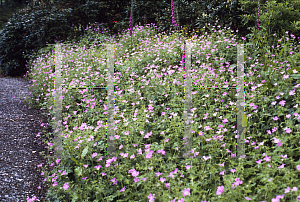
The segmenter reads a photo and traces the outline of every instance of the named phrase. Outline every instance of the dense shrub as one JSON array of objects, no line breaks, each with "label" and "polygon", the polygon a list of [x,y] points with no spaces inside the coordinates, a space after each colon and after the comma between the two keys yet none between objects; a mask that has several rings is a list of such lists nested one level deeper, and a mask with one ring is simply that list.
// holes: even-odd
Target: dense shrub
[{"label": "dense shrub", "polygon": [[[272,18],[281,17],[280,10],[285,10],[287,15],[286,19],[290,22],[294,15],[300,15],[293,12],[287,12],[289,9],[288,4],[274,4],[274,2],[269,2],[265,7],[268,12],[260,12],[259,29],[251,27],[247,28],[252,32],[246,36],[253,45],[253,47],[249,46],[244,49],[247,54],[247,57],[251,58],[251,62],[248,64],[260,64],[260,68],[256,69],[260,76],[252,80],[256,82],[262,79],[264,95],[266,96],[279,94],[281,95],[285,94],[283,97],[285,102],[286,113],[290,114],[294,114],[298,111],[295,106],[299,102],[296,102],[289,96],[287,94],[292,95],[293,92],[289,92],[286,86],[295,86],[298,82],[299,84],[300,74],[294,74],[300,71],[299,65],[297,64],[300,60],[299,49],[299,33],[295,36],[293,32],[285,31],[287,29],[281,27],[277,27],[276,21]],[[270,116],[276,112],[268,112],[267,114],[268,105],[265,105],[256,115],[252,117],[253,127],[249,130],[253,130],[256,128],[260,128],[264,131],[270,131],[270,125],[274,120],[270,119]],[[280,69],[287,67],[287,71],[279,71],[282,75],[294,73],[291,76],[290,82],[285,82],[285,88],[282,84],[276,82],[280,81],[274,75],[276,71],[274,67],[279,66]],[[299,126],[299,120],[293,119],[286,122],[292,126]],[[291,30],[295,30],[291,23],[283,25]],[[278,130],[279,135],[284,134],[284,128]],[[284,121],[284,117],[282,114],[278,117],[280,121]],[[265,102],[267,97],[263,97],[262,102]],[[277,59],[276,63],[280,62],[280,65],[274,64]],[[284,79],[289,78],[289,76],[285,75]],[[294,157],[299,160],[298,154]],[[275,98],[279,100],[279,96]],[[255,16],[248,17],[248,19]],[[259,51],[252,51],[255,49]],[[275,101],[271,104],[274,105]]]},{"label": "dense shrub", "polygon": [[[116,34],[122,30],[128,29],[129,25],[131,6],[131,1],[122,1],[116,0],[107,2],[103,1],[99,2],[95,1],[79,1],[69,0],[68,2],[58,1],[54,4],[47,0],[42,3],[37,3],[15,14],[6,25],[4,29],[0,34],[1,39],[0,44],[0,70],[5,74],[9,76],[15,76],[22,75],[27,71],[26,62],[37,57],[40,49],[46,47],[46,42],[52,44],[59,40],[60,42],[72,39],[77,42],[81,39],[80,35],[84,35],[86,26],[90,22],[106,23],[103,25],[109,29],[112,34]],[[236,34],[240,37],[244,37],[250,33],[245,27],[255,27],[257,18],[257,2],[249,2],[245,0],[243,1],[233,1],[229,4],[216,2],[204,2],[199,4],[194,1],[174,1],[175,12],[178,12],[178,23],[176,15],[175,18],[178,24],[186,28],[186,33],[195,28],[202,34],[207,31],[202,27],[209,25],[209,22],[219,19],[219,24],[223,26],[231,26],[232,30],[240,29]],[[284,30],[289,30],[295,35],[300,35],[299,27],[297,19],[300,17],[298,10],[294,10],[299,8],[298,3],[288,4],[277,4],[272,1],[268,3],[262,2],[259,22],[262,27],[261,31],[265,33],[268,31],[278,33],[279,37],[284,35]],[[133,11],[134,25],[141,21],[141,25],[151,22],[155,22],[158,31],[167,33],[172,30],[171,9],[170,1],[148,1],[136,0],[133,4]],[[205,17],[205,13],[211,14]],[[232,14],[233,10],[236,14]]]},{"label": "dense shrub", "polygon": [[[22,10],[18,13],[14,14],[13,16],[6,25],[1,33],[0,50],[0,59],[1,63],[0,67],[3,73],[8,76],[16,76],[24,74],[26,71],[25,67],[26,59],[29,59],[29,55],[31,55],[45,45],[45,42],[53,43],[55,38],[56,39],[67,36],[66,31],[70,29],[67,25],[66,18],[70,17],[71,10],[61,10],[60,15],[54,7],[50,12],[50,8],[45,6],[35,5],[29,13],[28,10]],[[59,22],[62,18],[62,22]],[[54,25],[60,25],[59,27]]]},{"label": "dense shrub", "polygon": [[65,41],[68,39],[72,39],[77,42],[81,39],[80,35],[84,36],[85,30],[84,28],[91,22],[101,22],[101,18],[104,14],[104,11],[98,2],[90,1],[85,4],[79,5],[75,5],[75,3],[64,6],[64,2],[60,5],[52,5],[43,3],[32,5],[27,9],[20,10],[20,12],[15,14],[6,25],[0,34],[1,39],[0,44],[0,60],[1,62],[0,67],[1,73],[2,73],[8,76],[15,76],[24,75],[28,69],[26,67],[26,63],[39,56],[39,50],[46,47],[46,43],[51,44],[55,43],[58,41]]},{"label": "dense shrub", "polygon": [[[146,35],[139,29],[134,30],[133,41],[140,43],[132,55],[128,49],[131,38],[128,33],[119,40],[109,39],[115,45],[115,70],[120,73],[116,78],[119,91],[116,95],[116,126],[118,130],[115,142],[117,158],[113,160],[103,157],[106,145],[107,131],[104,124],[106,111],[105,93],[96,93],[91,90],[81,90],[65,88],[63,101],[64,133],[62,158],[49,162],[52,171],[42,173],[49,188],[47,201],[145,201],[149,199],[159,201],[194,201],[243,201],[247,200],[258,201],[275,201],[274,197],[284,197],[284,201],[295,201],[299,194],[299,174],[300,169],[299,154],[299,131],[297,118],[299,111],[299,85],[293,85],[297,80],[293,78],[300,76],[294,73],[300,70],[292,61],[299,57],[299,53],[287,55],[285,50],[279,47],[274,59],[278,64],[261,55],[261,51],[268,50],[267,36],[262,36],[260,32],[254,29],[250,42],[254,47],[247,47],[245,51],[247,55],[245,73],[245,114],[248,120],[246,128],[246,156],[254,158],[238,159],[229,159],[236,155],[235,143],[237,122],[235,100],[235,90],[202,88],[193,94],[193,130],[193,155],[203,157],[203,161],[199,159],[178,159],[177,155],[182,156],[184,143],[183,126],[184,72],[178,61],[182,56],[183,40],[177,41],[177,35],[164,36],[162,40],[152,32]],[[210,87],[215,82],[225,82],[229,87],[235,84],[236,61],[231,64],[231,56],[237,56],[236,48],[228,45],[235,42],[226,40],[224,44],[221,39],[230,38],[234,40],[233,31],[212,31],[213,35],[197,40],[190,40],[196,43],[204,43],[205,48],[193,46],[191,54],[193,78],[197,86],[207,83]],[[105,81],[104,75],[107,57],[106,51],[90,53],[83,51],[69,52],[69,61],[62,72],[62,80],[65,85],[76,86],[82,85],[81,81],[94,82],[96,86],[102,86]],[[37,65],[29,75],[36,82],[32,87],[38,107],[46,108],[51,118],[56,115],[53,109],[53,94],[50,90],[54,88],[51,66],[55,63],[50,53],[37,60]],[[286,41],[287,35],[281,39],[281,45],[289,46],[293,39]],[[201,65],[205,57],[210,68]],[[51,150],[55,147],[52,143],[47,142]],[[98,127],[93,132],[87,126]],[[93,59],[88,62],[82,62],[87,57]],[[294,189],[289,194],[289,187]],[[258,49],[259,42],[263,46]],[[284,61],[292,62],[286,65]],[[220,37],[221,42],[215,39]],[[238,40],[239,44],[245,42]],[[274,69],[267,68],[272,65]],[[274,138],[281,135],[280,139]]]},{"label": "dense shrub", "polygon": [[[8,22],[0,36],[1,40],[0,44],[1,48],[0,53],[0,70],[5,74],[9,76],[14,76],[23,75],[28,70],[25,63],[38,56],[38,51],[46,46],[46,42],[53,45],[57,40],[64,41],[84,34],[86,30],[82,29],[90,22],[105,22],[105,26],[114,34],[128,28],[130,18],[131,2],[129,1],[122,2],[117,0],[108,2],[86,1],[77,1],[71,0],[67,2],[61,1],[57,1],[54,5],[47,0],[42,3],[36,3],[14,15]],[[137,0],[133,5],[135,25],[138,21],[143,24],[151,22],[157,22],[159,32],[166,32],[171,29],[172,23],[169,19],[171,14],[170,1],[155,1],[149,2]],[[185,19],[192,8],[188,3],[191,2],[180,1],[177,6],[179,14],[179,24],[187,24],[191,23],[194,28],[195,17],[202,13],[198,11],[186,19]],[[82,37],[78,37],[73,40],[76,41]],[[197,5],[191,4],[195,7]]]},{"label": "dense shrub", "polygon": [[[259,31],[263,35],[268,35],[269,39],[269,46],[277,44],[275,38],[280,38],[285,35],[285,31],[289,31],[290,34],[294,34],[296,36],[300,36],[299,22],[300,14],[299,12],[300,8],[300,2],[286,2],[281,0],[277,1],[272,0],[266,2],[262,1],[260,5],[259,14],[259,20],[258,17],[258,1],[244,0],[242,1],[243,9],[247,9],[247,11],[251,10],[255,10],[255,12],[247,12],[251,13],[241,17],[243,18],[244,24],[247,28],[253,27],[257,27],[257,18],[259,25]],[[298,44],[300,38],[295,38],[293,45]],[[276,37],[272,35],[276,32]]]}]

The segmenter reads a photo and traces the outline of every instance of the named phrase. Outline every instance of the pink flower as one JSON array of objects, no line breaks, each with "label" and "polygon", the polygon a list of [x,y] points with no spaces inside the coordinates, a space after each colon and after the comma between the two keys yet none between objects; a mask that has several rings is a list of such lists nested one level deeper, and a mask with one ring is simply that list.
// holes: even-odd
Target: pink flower
[{"label": "pink flower", "polygon": [[289,128],[285,128],[284,130],[288,133],[291,133],[293,131]]},{"label": "pink flower", "polygon": [[177,24],[175,24],[176,22],[174,18],[174,11],[173,0],[171,0],[171,4],[172,16],[172,23],[176,25],[174,25],[176,28]]},{"label": "pink flower", "polygon": [[[258,0],[258,19],[260,17],[259,15],[259,11],[260,5]],[[259,25],[260,25],[258,22],[259,22],[257,18],[257,20],[258,25],[257,29],[259,29]]]},{"label": "pink flower", "polygon": [[124,192],[125,190],[125,185],[120,191],[120,192]]},{"label": "pink flower", "polygon": [[224,169],[223,171],[218,174],[220,175],[224,175],[225,171]]},{"label": "pink flower", "polygon": [[93,167],[98,170],[103,166],[99,165],[97,166]]},{"label": "pink flower", "polygon": [[63,187],[64,190],[67,190],[69,188],[69,184],[67,183],[65,183]]},{"label": "pink flower", "polygon": [[92,159],[93,158],[97,156],[97,153],[93,153],[92,155]]},{"label": "pink flower", "polygon": [[185,50],[183,50],[183,54],[182,59],[183,68],[185,71],[185,65],[184,67],[185,62],[184,58],[185,60]]},{"label": "pink flower", "polygon": [[219,186],[217,189],[216,195],[221,195],[222,194],[224,190],[224,186]]},{"label": "pink flower", "polygon": [[155,198],[155,194],[149,194],[149,196],[147,197],[149,200],[149,202],[154,202],[156,197]]},{"label": "pink flower", "polygon": [[183,192],[183,196],[186,197],[184,196],[190,195],[190,188],[185,188]]},{"label": "pink flower", "polygon": [[192,166],[188,165],[186,167],[187,170],[191,168],[190,167]]}]

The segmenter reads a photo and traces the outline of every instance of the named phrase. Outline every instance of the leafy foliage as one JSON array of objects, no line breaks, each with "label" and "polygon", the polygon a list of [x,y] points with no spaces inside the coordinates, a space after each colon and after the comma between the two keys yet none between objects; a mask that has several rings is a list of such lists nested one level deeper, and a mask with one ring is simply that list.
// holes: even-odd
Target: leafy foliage
[{"label": "leafy foliage", "polygon": [[[85,26],[91,21],[92,23],[95,19],[101,21],[104,10],[97,2],[91,1],[81,5],[75,5],[79,2],[74,1],[66,5],[63,1],[61,5],[52,5],[44,3],[37,3],[26,9],[21,10],[19,13],[15,13],[13,17],[9,21],[1,32],[0,51],[0,69],[2,73],[8,76],[15,76],[24,75],[28,69],[26,67],[27,61],[30,67],[30,61],[31,61],[40,55],[40,49],[45,48],[47,43],[52,44],[58,41],[64,41],[68,39],[75,41],[79,41],[81,39],[85,32]],[[94,8],[99,8],[99,10],[92,9]]]},{"label": "leafy foliage", "polygon": [[[128,29],[128,23],[130,19],[131,4],[131,0],[123,1],[118,0],[108,1],[89,1],[83,0],[79,1],[71,0],[67,2],[61,1],[56,1],[52,4],[50,0],[44,0],[14,15],[7,24],[1,33],[0,68],[4,74],[11,76],[24,74],[26,71],[26,61],[36,58],[40,49],[46,46],[46,42],[51,43],[58,41],[65,41],[70,38],[78,41],[85,32],[84,27],[90,22],[94,22],[103,23],[113,34],[117,34],[122,30]],[[248,27],[255,27],[257,18],[257,2],[248,0],[216,1],[212,1],[206,0],[201,2],[189,0],[180,0],[174,1],[175,13],[175,19],[177,22],[177,13],[179,22],[176,23],[183,28],[185,33],[190,36],[195,33],[195,29],[199,30],[201,35],[207,31],[207,26],[218,19],[221,26],[231,27],[232,30],[239,29],[238,36],[246,36],[249,32]],[[300,33],[299,11],[300,4],[296,2],[288,3],[284,3],[269,1],[269,3],[262,2],[259,22],[262,28],[262,32],[276,32],[281,37],[285,29],[289,30],[296,35]],[[133,3],[133,18],[136,25],[138,21],[143,25],[149,23],[155,23],[159,32],[169,32],[174,29],[171,20],[171,8],[170,1],[165,0],[161,1],[157,0],[153,1],[135,0]],[[83,29],[76,30],[79,26]],[[205,29],[201,28],[205,25]]]},{"label": "leafy foliage", "polygon": [[30,11],[26,10],[22,10],[18,13],[15,13],[13,17],[9,21],[1,32],[0,51],[0,62],[1,60],[0,68],[5,75],[12,76],[17,76],[22,75],[27,72],[25,67],[26,63],[26,59],[32,58],[30,56],[36,54],[41,47],[45,47],[45,42],[52,43],[61,37],[67,37],[70,27],[67,22],[67,18],[70,18],[71,9],[64,9],[60,11],[56,8],[51,8],[44,5],[35,5]]},{"label": "leafy foliage", "polygon": [[[280,38],[285,35],[285,32],[288,31],[296,36],[300,36],[300,20],[299,22],[300,14],[300,3],[297,1],[287,2],[282,0],[278,1],[270,0],[272,1],[264,2],[264,1],[260,4],[260,8],[259,13],[260,16],[258,20],[260,25],[259,32],[261,32],[261,35],[268,35],[269,39],[269,45],[275,45],[276,41],[274,41],[275,37],[270,35],[276,33],[276,37]],[[247,14],[243,17],[244,25],[250,29],[250,27],[257,27],[257,20],[258,16],[257,13],[258,9],[258,5],[257,1],[243,0],[242,3],[244,9],[249,10],[255,10],[255,13]],[[292,45],[296,45],[300,41],[298,37],[297,37]]]},{"label": "leafy foliage", "polygon": [[[299,53],[288,55],[285,48],[278,48],[273,57],[281,63],[275,65],[270,56],[263,52],[269,49],[268,36],[264,36],[258,30],[252,29],[249,41],[253,46],[245,47],[246,56],[245,81],[246,103],[245,112],[248,119],[246,129],[247,140],[246,155],[255,158],[235,159],[230,158],[236,151],[235,137],[236,113],[232,113],[236,106],[231,102],[236,102],[235,90],[223,89],[218,91],[206,88],[193,95],[193,104],[195,108],[192,127],[194,155],[209,157],[205,159],[180,160],[174,156],[183,155],[183,94],[184,72],[180,66],[184,40],[178,41],[177,34],[158,38],[153,29],[147,36],[142,29],[135,29],[132,39],[138,45],[131,53],[128,49],[130,38],[127,33],[121,36],[120,41],[111,40],[115,47],[115,72],[119,72],[117,82],[116,107],[118,112],[115,117],[118,122],[115,141],[117,160],[109,166],[105,158],[101,158],[105,151],[106,130],[105,125],[105,98],[107,94],[94,93],[89,90],[85,91],[81,89],[65,89],[64,105],[63,110],[65,125],[69,127],[64,130],[64,156],[53,171],[45,173],[46,182],[50,184],[48,195],[51,201],[60,200],[111,200],[136,201],[145,199],[149,194],[155,193],[156,201],[168,201],[185,197],[187,201],[207,200],[216,201],[244,201],[246,195],[253,200],[269,201],[277,195],[284,193],[286,186],[295,187],[300,186],[299,173],[295,166],[299,164],[299,127],[293,129],[293,125],[299,125],[295,113],[299,113],[299,108],[292,107],[299,103],[299,91],[293,83],[300,81],[295,75],[294,70],[300,70],[293,62],[299,57]],[[194,47],[191,55],[194,73],[193,78],[202,84],[201,76],[209,87],[212,81],[226,80],[228,86],[233,86],[236,69],[236,47],[227,45],[234,42],[219,42],[216,38],[234,38],[231,30],[224,30],[225,36],[209,28],[212,34],[206,38],[207,48]],[[76,87],[80,81],[95,82],[97,86],[106,82],[104,78],[107,56],[104,49],[95,51],[93,62],[82,63],[85,52],[73,52],[68,63],[68,71],[62,71],[62,78],[66,84],[73,83]],[[32,88],[35,92],[39,106],[49,110],[53,104],[53,97],[50,90],[54,88],[49,72],[54,62],[50,50],[43,65],[37,65],[29,75],[38,81]],[[207,54],[212,54],[205,64],[212,64],[213,69],[220,71],[223,67],[225,72],[216,73],[221,77],[212,78],[213,72],[204,78],[206,70],[201,64]],[[298,194],[294,191],[284,196],[287,201],[294,201]],[[224,128],[224,140],[218,141],[214,133]],[[139,181],[135,182],[136,178],[127,171],[133,168],[137,169]],[[224,185],[225,189],[221,196],[215,195],[219,185]],[[91,38],[106,38],[100,33],[85,35]],[[283,145],[279,146],[271,139],[279,135]],[[82,128],[84,123],[88,126],[98,127],[97,132]],[[189,196],[182,196],[183,188],[190,188],[191,192]],[[151,145],[152,157],[147,159],[147,144]],[[281,45],[288,46],[292,41],[283,40],[286,36],[281,39]],[[238,186],[231,188],[238,178],[244,182]],[[85,39],[80,42],[92,46],[90,40]],[[173,178],[169,176],[178,167],[178,171]],[[70,183],[68,189],[61,189],[65,183]],[[273,160],[257,162],[266,159],[264,153]],[[59,171],[66,171],[67,176],[58,174]],[[74,64],[81,65],[80,69],[72,68]],[[152,132],[151,137],[145,138],[147,132]],[[135,154],[139,148],[144,151],[140,154]],[[55,172],[57,175],[56,182],[52,181]],[[162,155],[157,151],[162,149],[166,152]],[[278,169],[284,161],[286,167]],[[293,132],[286,132],[285,128],[290,128]],[[123,152],[129,156],[120,158]],[[272,102],[281,102],[286,101],[284,105]],[[149,55],[151,48],[157,49]],[[92,68],[84,72],[84,67]],[[166,181],[162,183],[161,179],[165,177]],[[219,51],[212,51],[216,46]],[[272,184],[267,180],[273,178]],[[245,42],[239,39],[238,44]],[[154,174],[163,173],[160,177]],[[115,177],[118,183],[113,184]],[[288,159],[281,157],[286,154]],[[97,158],[92,157],[97,152]],[[191,165],[190,170],[185,165]],[[273,121],[276,116],[280,119]],[[164,183],[171,183],[169,187]],[[271,64],[276,70],[270,68]],[[124,192],[119,191],[125,187]],[[289,61],[289,65],[283,63]],[[84,78],[84,74],[90,76]],[[207,130],[207,126],[213,130]],[[224,167],[219,165],[225,163]]]}]

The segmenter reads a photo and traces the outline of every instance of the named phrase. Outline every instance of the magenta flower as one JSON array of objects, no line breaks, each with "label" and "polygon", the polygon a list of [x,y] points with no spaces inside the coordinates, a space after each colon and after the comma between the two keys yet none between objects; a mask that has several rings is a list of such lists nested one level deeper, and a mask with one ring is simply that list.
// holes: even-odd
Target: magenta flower
[{"label": "magenta flower", "polygon": [[269,162],[271,158],[271,156],[268,157],[267,155],[264,159],[266,162]]},{"label": "magenta flower", "polygon": [[[131,23],[132,13],[132,9],[130,15],[129,27],[130,29],[129,30],[131,31],[132,28],[130,27],[132,27]],[[131,36],[131,32],[130,32],[130,36]],[[99,100],[99,102],[100,102],[100,101]]]},{"label": "magenta flower", "polygon": [[120,192],[124,192],[125,190],[125,185],[120,191]]},{"label": "magenta flower", "polygon": [[187,188],[185,188],[183,192],[183,196],[186,197],[184,196],[190,195],[190,188],[185,189]]},{"label": "magenta flower", "polygon": [[183,50],[183,54],[182,59],[183,68],[185,71],[185,65],[184,67],[185,61],[185,50]]},{"label": "magenta flower", "polygon": [[93,167],[98,170],[103,166],[99,165],[97,166]]},{"label": "magenta flower", "polygon": [[149,202],[154,202],[156,197],[155,198],[155,194],[149,194],[149,196],[147,197],[149,200]]},{"label": "magenta flower", "polygon": [[288,128],[283,129],[287,132],[285,133],[291,133],[293,131],[289,128]]},{"label": "magenta flower", "polygon": [[287,187],[287,189],[285,189],[285,193],[289,193],[291,189],[289,188],[291,187]]},{"label": "magenta flower", "polygon": [[217,189],[216,195],[221,195],[222,194],[224,190],[224,186],[219,186]]},{"label": "magenta flower", "polygon": [[171,0],[171,4],[172,16],[172,22],[176,28],[177,24],[175,24],[176,22],[174,16],[174,11],[173,0]]},{"label": "magenta flower", "polygon": [[92,155],[92,159],[93,158],[97,156],[97,153],[93,153]]},{"label": "magenta flower", "polygon": [[[258,0],[258,18],[261,17],[259,15],[259,11],[260,5]],[[257,28],[258,30],[260,25],[258,19],[257,20],[258,26]]]}]

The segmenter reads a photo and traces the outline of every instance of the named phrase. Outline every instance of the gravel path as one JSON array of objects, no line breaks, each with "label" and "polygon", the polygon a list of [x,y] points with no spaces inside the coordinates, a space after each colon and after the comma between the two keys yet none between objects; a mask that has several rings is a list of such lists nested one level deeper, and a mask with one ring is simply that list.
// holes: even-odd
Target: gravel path
[{"label": "gravel path", "polygon": [[[41,111],[32,108],[28,109],[23,100],[29,94],[28,89],[30,82],[24,78],[20,78],[0,77],[0,202],[17,202],[25,201],[29,197],[37,196],[42,201],[44,201],[47,188],[43,184],[44,179],[41,175],[40,168],[36,167],[43,162],[43,167],[48,166],[47,161],[43,156],[38,153],[45,151],[45,155],[50,155],[40,137],[36,137],[39,132],[50,132],[49,127],[41,126],[42,123],[48,123],[48,118],[43,115]],[[41,189],[37,189],[40,185]],[[22,99],[18,96],[21,95]]]}]

